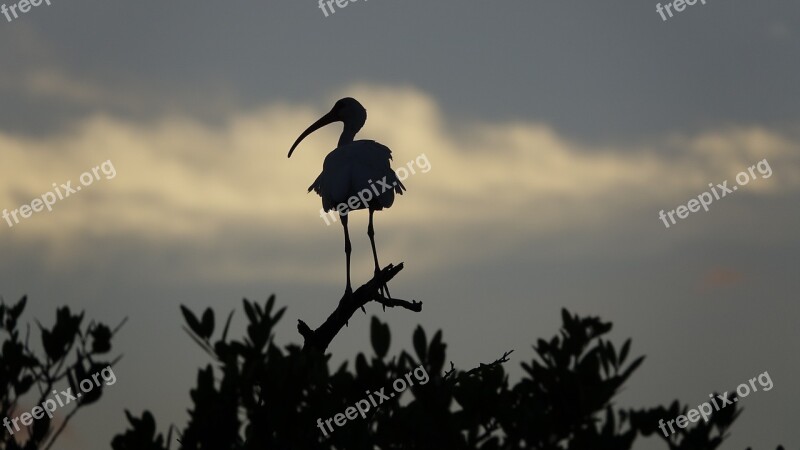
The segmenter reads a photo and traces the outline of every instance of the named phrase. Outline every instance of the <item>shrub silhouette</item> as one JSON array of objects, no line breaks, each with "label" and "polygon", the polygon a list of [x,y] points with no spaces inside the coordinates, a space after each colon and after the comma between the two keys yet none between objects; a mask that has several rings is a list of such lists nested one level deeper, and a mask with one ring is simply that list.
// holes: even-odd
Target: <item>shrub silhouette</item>
[{"label": "shrub silhouette", "polygon": [[[658,419],[670,420],[688,409],[678,403],[641,410],[623,410],[614,406],[613,398],[642,362],[644,357],[630,358],[631,340],[625,341],[619,350],[603,337],[613,326],[595,317],[579,317],[563,310],[560,334],[548,341],[540,339],[533,347],[537,356],[522,365],[525,375],[516,385],[510,385],[504,367],[510,351],[494,362],[464,372],[451,367],[445,373],[446,347],[439,330],[430,340],[420,326],[413,332],[413,355],[405,351],[389,358],[390,328],[373,316],[371,323],[372,356],[357,354],[352,370],[346,362],[334,370],[328,367],[329,356],[294,344],[279,348],[274,342],[273,328],[286,309],[275,310],[274,295],[262,306],[244,299],[244,308],[249,324],[242,340],[229,340],[227,336],[233,313],[229,314],[220,337],[212,341],[215,329],[214,313],[208,308],[199,318],[182,306],[189,334],[215,361],[198,371],[196,386],[189,392],[193,403],[187,425],[175,435],[180,448],[188,450],[291,449],[546,449],[630,449],[638,436],[659,435],[671,449],[717,449],[739,413],[735,405],[716,412],[707,423],[700,421],[666,439],[658,428]],[[393,393],[392,383],[421,365],[430,378],[427,383],[416,382],[401,394],[370,408],[365,418],[358,416],[339,427],[332,421],[333,432],[322,433],[317,421],[333,418],[380,388]],[[158,432],[154,417],[146,410],[139,419],[126,411],[131,428],[112,439],[113,450],[164,450],[172,447],[172,426],[166,436]]]},{"label": "shrub silhouette", "polygon": [[[15,418],[51,397],[56,384],[66,380],[73,393],[81,392],[76,384],[118,361],[107,362],[104,358],[112,349],[111,339],[122,324],[113,331],[105,325],[92,321],[82,330],[84,314],[73,314],[68,307],[57,308],[56,321],[52,328],[47,328],[37,321],[44,355],[39,357],[29,346],[30,326],[22,336],[18,321],[27,303],[27,297],[22,297],[15,305],[10,306],[0,299],[0,409],[3,418]],[[54,411],[55,417],[64,419],[56,429],[48,415],[35,419],[31,425],[18,431],[11,425],[14,435],[1,427],[0,450],[26,450],[49,449],[72,418],[80,409],[98,401],[102,395],[102,384]],[[38,400],[29,408],[20,408],[20,399],[29,394],[35,386]]]}]

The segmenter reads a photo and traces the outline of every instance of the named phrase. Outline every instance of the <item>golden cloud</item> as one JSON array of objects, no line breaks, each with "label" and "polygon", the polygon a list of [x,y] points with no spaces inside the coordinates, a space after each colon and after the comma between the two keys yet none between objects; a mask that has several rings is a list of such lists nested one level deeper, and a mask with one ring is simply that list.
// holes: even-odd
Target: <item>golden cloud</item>
[{"label": "golden cloud", "polygon": [[[39,139],[0,132],[4,163],[1,168],[0,208],[15,209],[52,189],[52,184],[73,180],[104,161],[111,160],[118,174],[113,179],[101,180],[55,205],[52,213],[40,212],[10,229],[0,221],[1,243],[45,242],[52,263],[81,251],[79,235],[148,242],[156,248],[182,242],[206,257],[187,262],[191,275],[253,279],[340,279],[343,256],[339,226],[326,227],[319,216],[320,200],[305,190],[320,171],[325,154],[334,148],[339,129],[333,126],[308,138],[290,161],[285,154],[301,131],[330,108],[333,98],[316,105],[280,103],[231,116],[223,126],[210,127],[187,117],[172,115],[146,125],[105,115],[84,118],[65,131]],[[395,167],[405,165],[424,153],[431,165],[430,172],[412,175],[404,181],[409,191],[390,209],[375,216],[379,249],[385,262],[413,254],[416,264],[429,268],[447,259],[467,261],[496,256],[526,240],[566,230],[592,230],[620,220],[622,212],[650,208],[655,227],[657,210],[678,205],[707,189],[707,184],[733,178],[737,172],[767,157],[776,174],[747,187],[751,195],[771,195],[797,191],[800,180],[800,162],[794,150],[798,143],[777,132],[757,127],[714,130],[692,136],[672,136],[627,149],[592,146],[563,137],[545,124],[531,122],[454,124],[429,95],[411,88],[358,85],[339,94],[356,97],[367,107],[369,118],[359,137],[378,140],[393,149]],[[365,214],[357,213],[350,226],[355,239],[366,239]],[[370,268],[369,246],[359,245],[355,267]],[[43,76],[32,81],[41,90],[55,89],[60,82]],[[264,257],[243,258],[241,248],[259,249]],[[98,93],[77,91],[81,97],[93,98]]]}]

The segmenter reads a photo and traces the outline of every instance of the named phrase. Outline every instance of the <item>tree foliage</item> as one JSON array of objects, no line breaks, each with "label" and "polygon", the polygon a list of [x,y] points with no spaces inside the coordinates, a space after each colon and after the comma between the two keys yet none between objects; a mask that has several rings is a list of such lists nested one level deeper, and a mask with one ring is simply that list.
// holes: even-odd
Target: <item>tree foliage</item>
[{"label": "tree foliage", "polygon": [[[106,359],[112,348],[111,339],[122,324],[113,331],[106,325],[92,321],[83,328],[84,313],[75,314],[66,306],[57,309],[55,324],[49,328],[36,321],[41,341],[41,352],[34,351],[30,344],[31,327],[27,325],[21,330],[19,320],[27,304],[27,297],[22,297],[15,305],[7,305],[0,298],[0,410],[1,418],[15,418],[31,409],[22,408],[21,400],[25,397],[36,399],[32,406],[40,405],[52,396],[52,391],[66,382],[73,393],[79,392],[77,383],[115,363]],[[76,400],[55,411],[54,419],[59,419],[57,427],[47,414],[33,421],[31,425],[12,434],[3,428],[0,440],[0,450],[28,450],[49,449],[72,418],[79,410],[97,402],[102,396],[102,385],[84,393]]]},{"label": "tree foliage", "polygon": [[[504,367],[510,351],[494,362],[463,372],[451,366],[445,371],[446,347],[440,330],[431,337],[419,326],[412,337],[413,354],[405,351],[390,357],[390,327],[373,316],[369,333],[374,354],[359,353],[351,367],[347,362],[334,369],[329,366],[329,357],[293,344],[280,348],[274,341],[274,327],[286,310],[276,309],[274,296],[262,305],[244,299],[244,309],[248,322],[245,337],[230,340],[227,336],[233,313],[229,314],[220,335],[216,339],[214,313],[209,308],[199,317],[182,306],[189,333],[214,361],[198,371],[195,387],[190,392],[192,403],[188,424],[176,434],[175,441],[159,432],[152,414],[145,411],[140,419],[127,412],[131,428],[113,438],[113,450],[168,450],[174,445],[186,450],[303,449],[537,449],[542,450],[631,449],[637,437],[657,434],[671,450],[717,449],[739,412],[735,405],[715,413],[707,424],[700,421],[666,439],[657,427],[659,419],[668,420],[687,410],[676,401],[669,405],[637,410],[618,408],[613,400],[645,358],[631,356],[630,338],[618,348],[606,338],[613,325],[596,317],[580,317],[563,310],[560,334],[549,340],[537,340],[532,360],[522,363],[524,377],[512,385]],[[382,388],[393,393],[392,383],[421,365],[430,378],[424,385],[419,381],[401,394],[370,409],[365,418],[357,417],[322,433],[318,420],[324,422]]]}]

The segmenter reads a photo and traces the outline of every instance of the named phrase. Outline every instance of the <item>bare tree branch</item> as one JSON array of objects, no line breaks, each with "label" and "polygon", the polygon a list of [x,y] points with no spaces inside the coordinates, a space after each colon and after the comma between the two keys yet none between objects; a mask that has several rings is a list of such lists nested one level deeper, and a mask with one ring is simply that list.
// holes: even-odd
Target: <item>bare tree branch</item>
[{"label": "bare tree branch", "polygon": [[[471,376],[476,374],[485,370],[491,370],[509,361],[508,357],[515,350],[511,350],[506,352],[499,358],[493,362],[488,364],[480,363],[479,366],[468,371],[460,373],[457,377],[450,380],[455,380],[456,383],[458,379],[465,376]],[[445,372],[443,379],[447,380],[455,371],[454,364],[450,361],[451,369]]]},{"label": "bare tree branch", "polygon": [[356,311],[371,301],[376,301],[386,307],[400,307],[419,313],[422,309],[422,302],[386,298],[380,294],[379,289],[383,284],[387,283],[398,273],[403,269],[403,262],[395,266],[391,264],[382,269],[376,277],[360,287],[350,296],[343,296],[338,305],[325,322],[313,331],[303,320],[298,320],[298,330],[304,339],[304,351],[313,349],[324,352],[341,329],[345,326]]}]

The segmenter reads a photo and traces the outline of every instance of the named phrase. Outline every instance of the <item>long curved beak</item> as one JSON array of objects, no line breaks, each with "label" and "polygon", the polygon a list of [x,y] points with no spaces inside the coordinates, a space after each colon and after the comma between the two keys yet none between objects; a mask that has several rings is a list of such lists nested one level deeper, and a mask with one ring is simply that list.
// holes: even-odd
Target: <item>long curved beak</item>
[{"label": "long curved beak", "polygon": [[339,120],[332,111],[326,114],[310,126],[300,135],[292,146],[288,153],[287,157],[291,157],[292,153],[302,140],[315,131],[327,125]]}]

